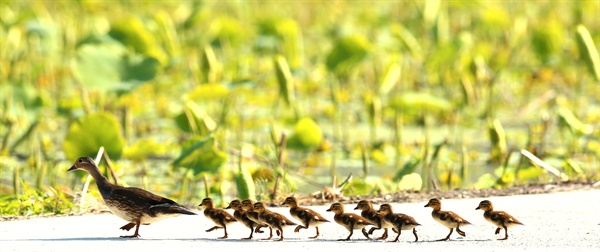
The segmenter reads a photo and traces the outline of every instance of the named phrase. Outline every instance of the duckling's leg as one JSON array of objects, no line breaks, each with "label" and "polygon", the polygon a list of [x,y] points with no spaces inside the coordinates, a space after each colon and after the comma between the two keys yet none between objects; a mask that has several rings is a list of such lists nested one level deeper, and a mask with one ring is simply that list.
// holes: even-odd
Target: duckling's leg
[{"label": "duckling's leg", "polygon": [[371,235],[372,235],[375,230],[379,230],[381,228],[377,227],[373,227],[369,230],[368,234]]},{"label": "duckling's leg", "polygon": [[[364,236],[369,240],[371,240],[371,239],[368,235],[367,231],[366,233],[366,228],[362,228],[362,230],[361,230]],[[353,229],[350,231],[353,232]]]},{"label": "duckling's leg", "polygon": [[338,241],[346,241],[350,240],[350,236],[351,237],[353,233],[353,229],[348,230],[350,231],[350,232],[349,236],[345,239],[338,239]]},{"label": "duckling's leg", "polygon": [[308,225],[304,226],[302,225],[298,225],[294,230],[294,232],[298,233],[300,230],[301,229],[308,229]]},{"label": "duckling's leg", "polygon": [[242,238],[240,239],[245,240],[252,239],[253,237],[254,228],[252,227],[250,227],[250,236],[246,238]]},{"label": "duckling's leg", "polygon": [[499,234],[499,233],[501,229],[501,227],[498,227],[495,232],[495,234]]},{"label": "duckling's leg", "polygon": [[466,235],[464,231],[460,230],[460,223],[459,223],[456,228],[457,233],[462,236],[465,237]]},{"label": "duckling's leg", "polygon": [[269,227],[269,237],[261,240],[270,240],[271,239],[273,235],[272,233],[272,229],[273,228]]},{"label": "duckling's leg", "polygon": [[132,224],[136,226],[136,228],[134,234],[130,236],[119,236],[122,238],[136,238],[141,237],[138,232],[139,231],[140,223],[139,222],[135,223],[131,223],[124,226],[130,228],[126,230],[128,230],[132,228],[131,225]]},{"label": "duckling's leg", "polygon": [[449,240],[451,233],[452,235],[453,229],[454,228],[450,228],[450,232],[447,237],[436,241],[445,241]]},{"label": "duckling's leg", "polygon": [[[507,228],[504,224],[503,227],[505,231],[505,237],[503,238],[497,239],[500,240],[507,240],[508,238]],[[498,229],[500,229],[499,227]]]},{"label": "duckling's leg", "polygon": [[311,239],[315,239],[320,235],[318,227],[319,226],[315,227],[316,231],[316,235],[313,237],[308,237]]},{"label": "duckling's leg", "polygon": [[381,237],[377,238],[377,240],[384,240],[388,238],[388,229],[386,228],[384,228],[384,232]]},{"label": "duckling's leg", "polygon": [[401,228],[398,229],[399,232],[397,232],[398,234],[394,240],[391,242],[397,242],[401,233],[400,229],[401,231]]},{"label": "duckling's leg", "polygon": [[263,227],[267,227],[264,225],[258,224],[260,225],[257,225],[254,232],[258,233],[262,233],[265,232],[260,229]]},{"label": "duckling's leg", "polygon": [[413,228],[413,233],[415,237],[415,242],[419,241],[418,240],[418,238],[416,228]]},{"label": "duckling's leg", "polygon": [[222,237],[218,237],[218,239],[224,239],[228,238],[228,234],[226,229],[226,225],[223,225],[224,232],[224,236]]},{"label": "duckling's leg", "polygon": [[278,230],[280,234],[280,238],[277,240],[275,241],[283,241],[284,237],[283,236],[283,232],[282,227],[278,226],[277,229]]}]

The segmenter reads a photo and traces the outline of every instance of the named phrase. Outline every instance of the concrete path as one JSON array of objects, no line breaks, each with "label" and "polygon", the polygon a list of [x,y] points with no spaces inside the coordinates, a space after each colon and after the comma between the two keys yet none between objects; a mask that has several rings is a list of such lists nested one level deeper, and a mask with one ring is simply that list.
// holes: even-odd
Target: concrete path
[{"label": "concrete path", "polygon": [[[193,216],[184,216],[168,219],[140,228],[141,239],[121,239],[119,235],[130,235],[134,231],[126,232],[118,229],[126,222],[115,216],[106,214],[71,217],[41,218],[27,220],[0,222],[0,250],[4,252],[11,251],[255,251],[332,251],[336,252],[349,251],[510,251],[600,251],[600,190],[592,190],[550,194],[513,196],[488,198],[494,203],[496,210],[505,210],[525,224],[508,230],[510,236],[507,241],[496,241],[504,235],[494,235],[495,227],[483,219],[483,211],[475,209],[482,199],[443,200],[443,209],[453,211],[475,224],[461,228],[467,234],[464,238],[453,232],[450,241],[438,242],[433,241],[447,236],[448,229],[431,219],[431,208],[424,208],[425,202],[410,204],[393,204],[394,212],[401,212],[412,216],[423,225],[417,228],[420,242],[413,242],[414,238],[410,231],[404,231],[396,243],[368,240],[357,229],[350,242],[340,242],[336,240],[348,236],[348,231],[333,222],[332,212],[326,212],[327,206],[312,207],[333,223],[320,226],[321,236],[314,240],[306,238],[315,234],[315,229],[303,230],[295,234],[292,228],[283,229],[285,240],[281,242],[258,240],[265,237],[265,234],[255,234],[252,241],[238,239],[249,235],[249,230],[238,223],[229,228],[229,239],[219,240],[215,238],[223,235],[222,229],[208,233],[203,231],[213,226],[203,215]],[[288,208],[272,208],[274,210],[289,216]],[[356,205],[346,205],[347,212],[360,213],[353,210]],[[382,231],[376,231],[374,235],[378,238]]]}]

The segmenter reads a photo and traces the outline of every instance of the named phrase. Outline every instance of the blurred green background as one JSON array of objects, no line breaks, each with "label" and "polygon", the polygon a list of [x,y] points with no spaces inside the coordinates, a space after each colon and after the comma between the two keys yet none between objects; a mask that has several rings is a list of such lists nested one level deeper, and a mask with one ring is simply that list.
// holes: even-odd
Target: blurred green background
[{"label": "blurred green background", "polygon": [[[600,179],[600,62],[597,49],[600,42],[600,1],[130,1],[0,1],[0,215],[66,214],[75,210],[86,174],[82,172],[65,173],[78,156],[93,156],[103,145],[113,165],[99,164],[102,172],[122,185],[141,187],[193,206],[207,195],[226,202],[234,198],[276,199],[294,193],[306,194],[330,192],[348,195],[384,194],[405,190],[426,190],[464,188],[499,188],[522,184],[570,180],[594,181]],[[91,201],[82,211],[102,204]],[[96,189],[90,189],[94,199],[100,199]],[[349,183],[336,187],[352,173]]]}]

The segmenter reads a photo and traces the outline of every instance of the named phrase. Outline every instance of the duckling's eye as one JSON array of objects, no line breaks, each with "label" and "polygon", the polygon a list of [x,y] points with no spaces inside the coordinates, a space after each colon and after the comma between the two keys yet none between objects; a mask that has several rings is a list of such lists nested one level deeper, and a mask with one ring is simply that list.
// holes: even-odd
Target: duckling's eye
[{"label": "duckling's eye", "polygon": [[84,161],[82,159],[78,159],[79,164],[80,163]]}]

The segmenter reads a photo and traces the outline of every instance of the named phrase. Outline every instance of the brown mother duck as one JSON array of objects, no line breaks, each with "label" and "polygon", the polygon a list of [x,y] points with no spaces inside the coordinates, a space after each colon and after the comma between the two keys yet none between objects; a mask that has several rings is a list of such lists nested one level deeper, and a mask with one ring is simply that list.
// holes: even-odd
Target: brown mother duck
[{"label": "brown mother duck", "polygon": [[441,200],[437,198],[434,198],[429,200],[429,202],[423,207],[429,207],[433,208],[432,215],[433,218],[440,223],[450,229],[450,232],[447,237],[437,241],[445,241],[449,239],[452,233],[454,228],[456,228],[456,230],[463,238],[466,234],[460,228],[461,225],[467,225],[471,223],[461,217],[457,214],[453,212],[449,211],[441,211]]},{"label": "brown mother duck", "polygon": [[112,213],[123,219],[129,223],[119,228],[128,231],[135,226],[135,231],[133,235],[120,237],[125,238],[140,238],[139,231],[140,224],[148,225],[163,219],[180,215],[196,215],[196,213],[190,211],[185,207],[169,199],[159,196],[140,188],[130,187],[124,187],[110,183],[107,178],[102,175],[99,170],[93,159],[89,157],[80,157],[68,171],[83,170],[89,173],[95,180],[99,191],[106,205]]},{"label": "brown mother duck", "polygon": [[518,225],[525,225],[519,221],[515,218],[509,214],[503,211],[494,211],[492,202],[488,200],[485,200],[480,202],[480,203],[476,210],[480,209],[484,211],[484,218],[488,221],[498,227],[497,228],[494,234],[498,234],[502,228],[505,230],[505,237],[497,240],[507,240],[508,238],[507,228],[512,227]]},{"label": "brown mother duck", "polygon": [[287,197],[282,204],[290,207],[290,215],[301,222],[302,225],[298,225],[293,232],[299,232],[301,228],[307,229],[311,226],[315,227],[316,231],[316,236],[308,238],[314,239],[319,236],[319,231],[318,226],[329,221],[320,214],[311,209],[298,206],[298,200],[294,197]]}]

